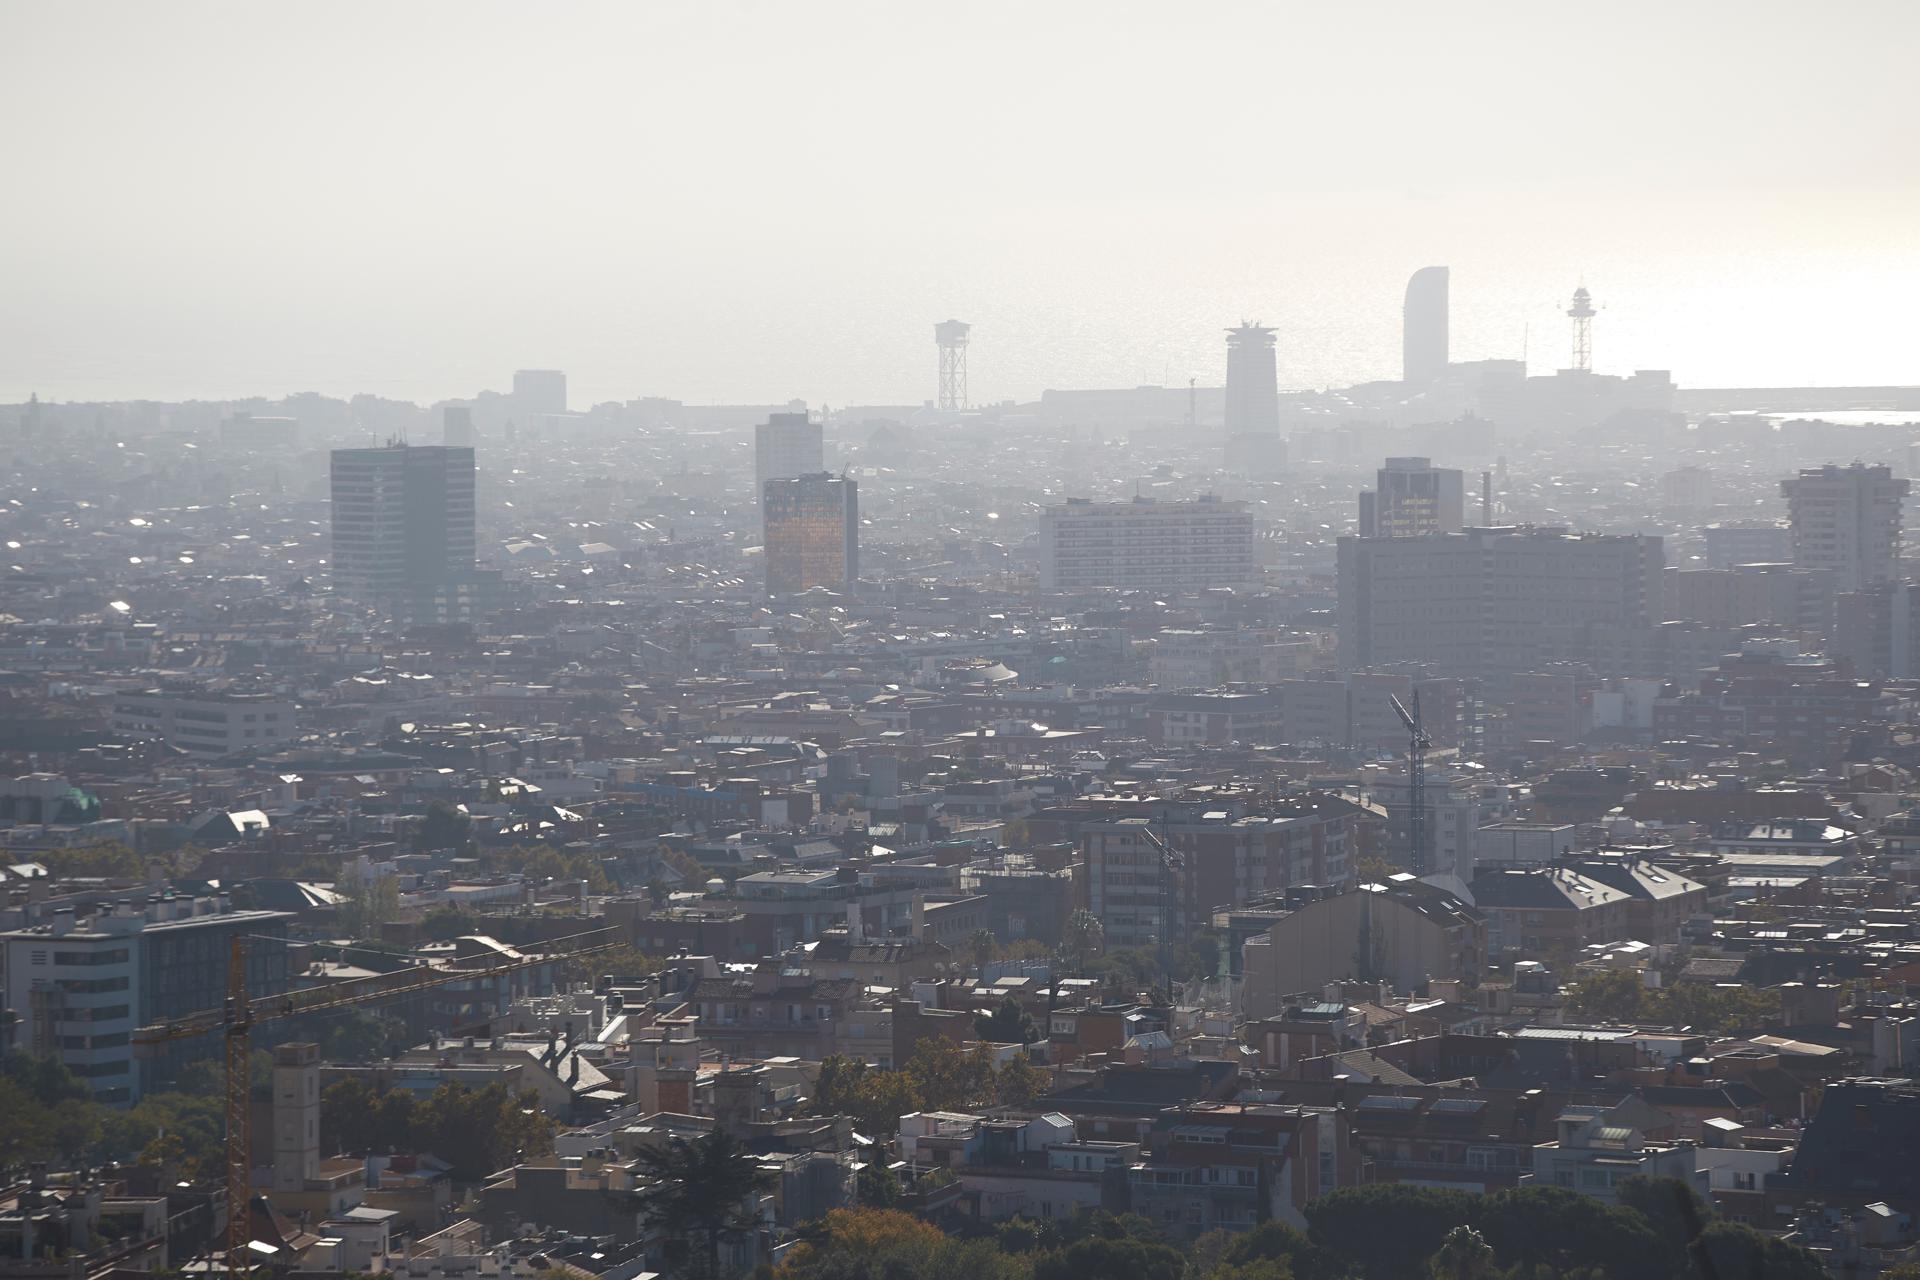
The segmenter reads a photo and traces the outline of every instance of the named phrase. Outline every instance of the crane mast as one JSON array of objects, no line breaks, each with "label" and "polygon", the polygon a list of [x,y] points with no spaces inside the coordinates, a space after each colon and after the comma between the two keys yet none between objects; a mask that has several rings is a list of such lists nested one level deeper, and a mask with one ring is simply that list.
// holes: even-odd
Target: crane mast
[{"label": "crane mast", "polygon": [[1409,734],[1408,759],[1409,806],[1408,811],[1409,855],[1410,869],[1415,876],[1425,876],[1432,871],[1428,854],[1425,773],[1425,752],[1432,745],[1421,718],[1419,694],[1417,690],[1411,694],[1411,710],[1395,695],[1389,694],[1389,700]]},{"label": "crane mast", "polygon": [[255,998],[248,998],[246,935],[234,935],[229,945],[227,994],[224,1007],[141,1028],[133,1034],[133,1044],[149,1051],[172,1042],[219,1033],[224,1046],[224,1099],[227,1226],[226,1255],[229,1277],[234,1280],[251,1272],[251,1188],[250,1109],[251,1033],[257,1022],[360,1006],[400,997],[454,983],[496,977],[559,960],[595,954],[623,944],[627,940],[619,929],[602,929],[551,941],[545,952],[472,969],[429,964],[339,984]]}]

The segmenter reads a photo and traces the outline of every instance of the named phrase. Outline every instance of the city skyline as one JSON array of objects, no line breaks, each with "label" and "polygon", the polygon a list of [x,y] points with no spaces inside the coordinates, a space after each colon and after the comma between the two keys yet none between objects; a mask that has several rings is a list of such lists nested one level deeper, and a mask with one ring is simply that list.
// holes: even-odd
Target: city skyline
[{"label": "city skyline", "polygon": [[[0,34],[29,54],[0,90],[1,118],[39,123],[9,133],[15,173],[62,173],[61,200],[13,200],[1,213],[0,400],[218,399],[306,390],[430,401],[471,394],[492,369],[547,365],[568,369],[581,404],[660,393],[695,402],[921,403],[928,320],[960,314],[975,324],[971,400],[1029,399],[1043,389],[1220,382],[1224,359],[1210,335],[1243,314],[1277,327],[1282,388],[1317,388],[1395,376],[1400,366],[1399,295],[1409,272],[1431,262],[1452,267],[1454,358],[1529,357],[1536,372],[1565,364],[1564,307],[1578,282],[1595,291],[1597,369],[1667,368],[1689,386],[1920,382],[1901,308],[1920,283],[1920,249],[1908,217],[1917,178],[1885,159],[1912,150],[1919,92],[1896,61],[1919,17],[1901,5],[1861,5],[1844,25],[1784,6],[1763,6],[1740,25],[1629,4],[1572,42],[1523,5],[1485,5],[1483,39],[1451,40],[1459,18],[1393,5],[1383,31],[1337,15],[1246,5],[1179,20],[1141,10],[1098,41],[1110,62],[1068,57],[1091,24],[1070,4],[1012,25],[1004,10],[953,30],[925,15],[743,11],[651,14],[588,6],[532,34],[503,7],[278,7],[239,18],[212,7],[120,12],[104,40],[89,5],[13,5],[0,15]],[[868,92],[827,75],[798,101],[783,92],[789,60],[819,49],[862,59]],[[1275,43],[1350,51],[1270,81],[1256,52]],[[1215,56],[1220,79],[1263,109],[1223,117],[1214,110]],[[683,69],[716,58],[730,71],[728,93],[712,95]],[[1070,152],[1045,144],[1053,119],[1084,122]],[[1625,67],[1647,91],[1594,101]],[[654,54],[637,84],[626,61],[641,47]],[[298,40],[300,60],[252,56]],[[818,191],[770,209],[769,190]],[[1348,89],[1361,74],[1376,91],[1358,106]],[[952,112],[936,141],[921,121]],[[1286,165],[1245,164],[1277,149]]]}]

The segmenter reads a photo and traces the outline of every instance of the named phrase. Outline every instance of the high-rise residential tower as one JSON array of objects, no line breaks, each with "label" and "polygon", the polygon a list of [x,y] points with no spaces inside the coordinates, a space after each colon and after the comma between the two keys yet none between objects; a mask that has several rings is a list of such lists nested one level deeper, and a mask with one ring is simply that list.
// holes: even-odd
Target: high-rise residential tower
[{"label": "high-rise residential tower", "polygon": [[440,592],[472,580],[476,558],[474,449],[467,447],[401,445],[333,450],[331,456],[332,575],[336,592],[374,602]]},{"label": "high-rise residential tower", "polygon": [[1416,271],[1408,281],[1403,310],[1403,380],[1409,384],[1424,385],[1444,374],[1449,363],[1449,267],[1429,266]]},{"label": "high-rise residential tower", "polygon": [[1109,503],[1075,499],[1043,509],[1040,533],[1040,584],[1044,589],[1069,591],[1109,588],[1135,590],[1196,591],[1216,587],[1243,587],[1257,580],[1253,517],[1245,503],[1204,496],[1190,501],[1160,502],[1145,498]]},{"label": "high-rise residential tower", "polygon": [[566,375],[562,370],[516,370],[513,383],[514,412],[524,420],[539,415],[567,413],[567,394]]},{"label": "high-rise residential tower", "polygon": [[856,481],[823,473],[767,481],[762,490],[766,584],[769,596],[789,595],[817,587],[847,590],[858,578],[858,502]]},{"label": "high-rise residential tower", "polygon": [[1432,467],[1429,459],[1422,457],[1389,458],[1376,474],[1376,489],[1359,494],[1359,535],[1363,537],[1401,537],[1460,532],[1464,524],[1464,476],[1459,470]]},{"label": "high-rise residential tower", "polygon": [[1225,426],[1227,438],[1245,434],[1278,435],[1279,419],[1274,329],[1243,322],[1240,326],[1227,330],[1228,357],[1226,387]]},{"label": "high-rise residential tower", "polygon": [[762,502],[767,482],[821,473],[825,470],[822,423],[811,421],[806,412],[773,413],[767,422],[755,427],[754,475],[756,503]]},{"label": "high-rise residential tower", "polygon": [[1894,477],[1889,466],[1855,463],[1846,467],[1833,466],[1802,469],[1797,476],[1782,481],[1782,490],[1789,503],[1793,562],[1801,568],[1832,570],[1837,592],[1854,592],[1896,578],[1902,533],[1902,503],[1910,488],[1909,480]]},{"label": "high-rise residential tower", "polygon": [[472,409],[466,406],[445,406],[442,411],[442,444],[454,447],[472,447],[475,443]]}]

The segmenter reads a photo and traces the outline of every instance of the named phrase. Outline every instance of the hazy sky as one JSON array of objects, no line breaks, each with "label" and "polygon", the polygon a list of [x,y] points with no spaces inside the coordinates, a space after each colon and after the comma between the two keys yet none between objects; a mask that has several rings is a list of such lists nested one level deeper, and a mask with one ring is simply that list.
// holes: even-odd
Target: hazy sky
[{"label": "hazy sky", "polygon": [[1279,326],[1283,385],[1316,386],[1398,375],[1400,293],[1407,273],[1430,262],[1453,266],[1455,358],[1528,353],[1539,372],[1566,363],[1565,299],[1583,279],[1601,304],[1594,355],[1601,371],[1667,366],[1683,385],[1920,381],[1920,78],[1920,3],[1879,3],[1155,3],[428,3],[0,3],[0,400],[371,392],[424,401],[505,386],[515,366],[566,368],[576,405],[653,393],[695,401],[919,402],[934,394],[933,322],[951,315],[974,322],[973,398],[1028,397],[1045,388],[1220,380],[1223,327],[1245,316]]}]

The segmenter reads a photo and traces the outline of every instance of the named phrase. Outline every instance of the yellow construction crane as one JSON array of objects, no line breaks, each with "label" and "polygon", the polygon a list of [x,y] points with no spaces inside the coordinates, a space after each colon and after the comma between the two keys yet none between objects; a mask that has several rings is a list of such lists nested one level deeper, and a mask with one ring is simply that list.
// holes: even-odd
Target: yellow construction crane
[{"label": "yellow construction crane", "polygon": [[624,945],[628,939],[620,929],[603,929],[551,940],[541,954],[460,969],[434,960],[386,974],[277,995],[248,998],[246,980],[247,936],[235,935],[230,942],[227,996],[223,1008],[140,1028],[132,1036],[133,1044],[150,1050],[172,1042],[218,1034],[224,1041],[224,1092],[228,1270],[233,1280],[250,1272],[250,1046],[255,1023],[376,1003],[452,984],[500,976],[560,960],[583,957]]}]

